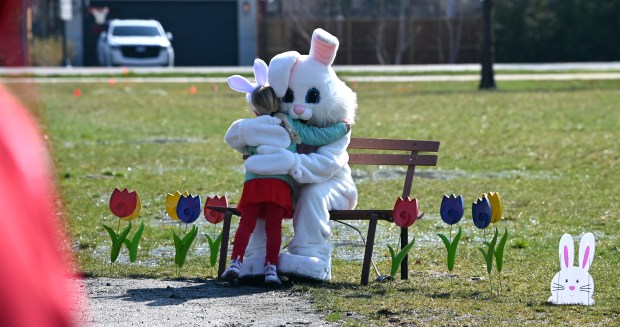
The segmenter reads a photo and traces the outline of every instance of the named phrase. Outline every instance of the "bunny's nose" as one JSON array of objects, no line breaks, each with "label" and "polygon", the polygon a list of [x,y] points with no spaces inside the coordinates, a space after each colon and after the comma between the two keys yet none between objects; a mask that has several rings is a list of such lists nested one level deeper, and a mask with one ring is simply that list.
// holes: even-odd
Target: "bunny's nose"
[{"label": "bunny's nose", "polygon": [[569,286],[569,289],[572,291],[574,291],[576,287],[574,286]]},{"label": "bunny's nose", "polygon": [[304,107],[300,105],[296,105],[293,109],[295,113],[295,114],[300,115],[302,115],[304,113],[305,109]]}]

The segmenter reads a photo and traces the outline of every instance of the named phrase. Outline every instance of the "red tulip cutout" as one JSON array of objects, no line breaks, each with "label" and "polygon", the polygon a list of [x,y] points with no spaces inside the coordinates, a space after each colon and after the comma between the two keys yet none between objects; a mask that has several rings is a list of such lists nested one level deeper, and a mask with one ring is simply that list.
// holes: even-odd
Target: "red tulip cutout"
[{"label": "red tulip cutout", "polygon": [[206,206],[228,207],[228,204],[226,196],[221,197],[216,195],[216,196],[212,198],[207,196],[204,207],[204,215],[207,221],[213,224],[218,224],[224,220],[224,213],[213,211]]},{"label": "red tulip cutout", "polygon": [[413,225],[418,217],[418,200],[415,198],[411,200],[408,196],[405,200],[401,196],[396,201],[393,212],[393,217],[394,223],[399,226],[405,228]]},{"label": "red tulip cutout", "polygon": [[131,192],[124,188],[122,192],[117,188],[115,188],[110,198],[109,205],[111,210],[114,215],[120,218],[124,218],[129,216],[133,213],[136,208],[138,204],[138,196],[135,191]]}]

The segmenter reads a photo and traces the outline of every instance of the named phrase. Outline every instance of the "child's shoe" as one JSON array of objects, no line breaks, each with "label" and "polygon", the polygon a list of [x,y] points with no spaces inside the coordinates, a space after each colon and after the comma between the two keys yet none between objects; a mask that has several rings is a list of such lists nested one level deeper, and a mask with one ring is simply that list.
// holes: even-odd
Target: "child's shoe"
[{"label": "child's shoe", "polygon": [[220,277],[220,279],[229,282],[233,282],[237,280],[239,276],[240,267],[241,263],[239,260],[234,260],[234,259],[230,261],[230,265],[229,266]]},{"label": "child's shoe", "polygon": [[282,285],[282,283],[279,277],[278,277],[276,265],[273,265],[268,262],[265,266],[265,284],[274,286],[278,286]]}]

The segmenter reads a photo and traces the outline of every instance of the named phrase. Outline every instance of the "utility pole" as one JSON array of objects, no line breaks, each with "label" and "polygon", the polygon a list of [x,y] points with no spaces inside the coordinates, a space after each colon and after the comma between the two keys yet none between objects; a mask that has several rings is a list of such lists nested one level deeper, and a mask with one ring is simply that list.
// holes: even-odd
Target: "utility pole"
[{"label": "utility pole", "polygon": [[63,22],[62,27],[62,61],[61,65],[66,66],[70,64],[69,60],[67,57],[67,43],[66,36],[67,32],[66,27],[66,22],[73,19],[73,15],[72,0],[60,0],[60,16]]},{"label": "utility pole", "polygon": [[494,61],[494,51],[493,28],[493,8],[495,0],[482,0],[483,35],[481,65],[482,66],[481,73],[481,79],[479,89],[492,90],[496,89],[496,84],[495,84],[493,67]]}]

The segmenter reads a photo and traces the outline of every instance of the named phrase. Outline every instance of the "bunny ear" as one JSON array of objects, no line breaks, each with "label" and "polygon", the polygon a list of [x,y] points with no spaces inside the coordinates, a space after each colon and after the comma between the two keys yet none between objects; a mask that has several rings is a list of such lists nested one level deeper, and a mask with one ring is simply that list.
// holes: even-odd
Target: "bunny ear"
[{"label": "bunny ear", "polygon": [[559,247],[559,251],[560,265],[562,270],[566,269],[573,266],[574,256],[574,242],[572,236],[569,234],[564,234],[560,241]]},{"label": "bunny ear", "polygon": [[246,93],[252,93],[256,86],[250,82],[245,78],[239,75],[235,75],[228,78],[227,81],[230,88],[236,91]]},{"label": "bunny ear", "polygon": [[292,69],[298,59],[301,55],[295,51],[289,51],[277,55],[272,58],[270,62],[268,74],[269,85],[273,88],[278,97],[283,97],[288,89],[289,81]]},{"label": "bunny ear", "polygon": [[579,261],[580,267],[588,271],[592,264],[595,252],[595,239],[593,233],[585,233],[581,239],[579,249]]},{"label": "bunny ear", "polygon": [[327,66],[330,66],[333,62],[336,56],[336,53],[338,49],[339,43],[338,39],[334,36],[322,29],[318,28],[314,30],[312,37],[311,46],[309,56]]},{"label": "bunny ear", "polygon": [[256,58],[254,62],[254,72],[256,81],[260,86],[264,86],[267,84],[268,72],[268,67],[266,63],[261,59]]}]

